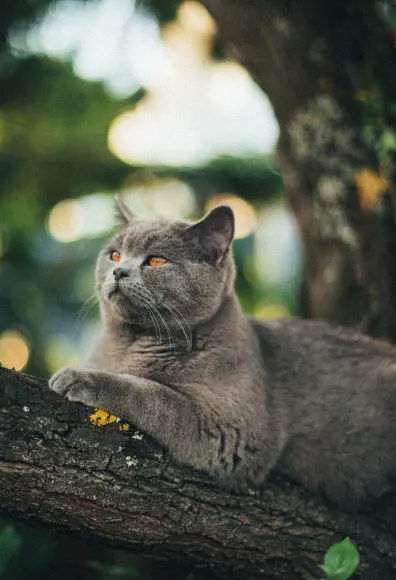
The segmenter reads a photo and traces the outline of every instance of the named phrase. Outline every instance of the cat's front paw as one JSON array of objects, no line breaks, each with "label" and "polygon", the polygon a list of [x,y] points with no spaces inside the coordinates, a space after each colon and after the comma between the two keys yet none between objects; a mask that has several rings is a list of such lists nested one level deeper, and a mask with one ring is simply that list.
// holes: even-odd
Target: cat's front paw
[{"label": "cat's front paw", "polygon": [[79,402],[89,406],[95,406],[97,397],[96,381],[92,372],[82,369],[78,369],[71,367],[66,367],[56,372],[50,379],[49,384],[50,389],[72,401]]}]

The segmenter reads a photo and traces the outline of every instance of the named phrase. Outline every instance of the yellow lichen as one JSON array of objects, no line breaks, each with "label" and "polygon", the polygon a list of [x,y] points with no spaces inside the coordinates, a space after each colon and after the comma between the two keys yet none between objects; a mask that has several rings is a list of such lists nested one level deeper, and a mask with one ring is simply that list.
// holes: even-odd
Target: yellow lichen
[{"label": "yellow lichen", "polygon": [[104,410],[99,409],[95,408],[95,413],[91,414],[89,418],[91,423],[97,426],[102,426],[110,424],[117,421],[117,417],[114,415]]},{"label": "yellow lichen", "polygon": [[367,212],[372,210],[375,206],[384,192],[389,188],[389,181],[373,171],[369,169],[362,169],[354,175],[354,180],[359,196],[359,200],[362,210]]},{"label": "yellow lichen", "polygon": [[119,430],[122,431],[128,431],[130,427],[129,424],[125,423],[119,426]]}]

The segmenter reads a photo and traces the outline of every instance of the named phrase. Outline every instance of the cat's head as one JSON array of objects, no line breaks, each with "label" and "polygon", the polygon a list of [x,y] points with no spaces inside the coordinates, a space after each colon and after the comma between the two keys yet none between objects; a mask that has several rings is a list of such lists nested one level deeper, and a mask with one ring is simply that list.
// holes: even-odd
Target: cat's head
[{"label": "cat's head", "polygon": [[218,206],[197,223],[163,220],[143,221],[136,218],[122,201],[117,199],[120,227],[112,239],[99,254],[96,270],[96,287],[102,311],[106,319],[134,324],[155,330],[156,324],[163,325],[163,321],[174,327],[181,322],[187,323],[192,328],[209,319],[216,313],[225,297],[233,292],[234,266],[230,248],[234,233],[234,214],[228,206]]}]

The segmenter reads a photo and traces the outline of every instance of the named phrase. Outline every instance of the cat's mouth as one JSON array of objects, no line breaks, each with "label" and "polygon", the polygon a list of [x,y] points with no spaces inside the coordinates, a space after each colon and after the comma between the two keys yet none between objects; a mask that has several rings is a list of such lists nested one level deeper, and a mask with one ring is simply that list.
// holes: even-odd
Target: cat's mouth
[{"label": "cat's mouth", "polygon": [[120,309],[124,312],[129,310],[129,302],[128,298],[119,286],[118,284],[114,286],[108,291],[107,296],[108,301],[112,303],[114,307],[118,310]]},{"label": "cat's mouth", "polygon": [[119,289],[120,288],[116,287],[112,289],[108,292],[108,296],[107,294],[108,299],[110,299],[115,295],[118,293],[119,293]]},{"label": "cat's mouth", "polygon": [[124,312],[130,313],[130,302],[123,292],[118,288],[117,288],[109,292],[108,299],[118,311],[120,309]]},{"label": "cat's mouth", "polygon": [[107,295],[108,301],[112,303],[113,308],[121,317],[125,321],[131,324],[136,324],[137,320],[135,315],[131,309],[131,305],[129,300],[118,284],[108,290]]},{"label": "cat's mouth", "polygon": [[126,297],[119,284],[117,283],[115,283],[109,290],[107,295],[108,299],[110,299],[115,296],[117,295],[119,296]]}]

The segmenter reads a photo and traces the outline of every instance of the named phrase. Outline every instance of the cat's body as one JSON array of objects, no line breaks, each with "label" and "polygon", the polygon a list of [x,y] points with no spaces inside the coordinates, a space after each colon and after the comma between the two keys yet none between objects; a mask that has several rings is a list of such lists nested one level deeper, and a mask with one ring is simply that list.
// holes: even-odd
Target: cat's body
[{"label": "cat's body", "polygon": [[[233,288],[234,268],[229,249],[233,233],[233,214],[226,208],[218,208],[197,224],[155,222],[147,225],[133,219],[122,205],[127,223],[98,259],[97,278],[104,330],[91,355],[86,369],[62,369],[50,380],[51,388],[75,400],[112,411],[152,436],[165,446],[176,460],[211,474],[224,484],[234,487],[260,487],[274,467],[314,492],[322,492],[333,501],[344,504],[354,504],[375,498],[391,487],[396,473],[396,349],[385,343],[368,339],[321,323],[286,320],[267,323],[244,316]],[[150,266],[149,256],[167,256],[159,268]],[[110,261],[122,250],[123,269]]]}]

